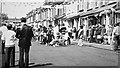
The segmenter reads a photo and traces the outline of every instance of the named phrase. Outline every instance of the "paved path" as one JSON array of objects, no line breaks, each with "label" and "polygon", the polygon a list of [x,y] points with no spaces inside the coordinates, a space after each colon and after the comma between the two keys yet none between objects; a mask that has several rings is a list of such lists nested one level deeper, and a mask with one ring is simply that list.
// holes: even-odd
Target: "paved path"
[{"label": "paved path", "polygon": [[[86,46],[92,47],[105,50],[113,51],[113,45],[103,44],[94,43],[90,43],[85,41],[83,41],[83,45]],[[77,44],[78,42],[78,40],[73,41],[74,44]]]}]

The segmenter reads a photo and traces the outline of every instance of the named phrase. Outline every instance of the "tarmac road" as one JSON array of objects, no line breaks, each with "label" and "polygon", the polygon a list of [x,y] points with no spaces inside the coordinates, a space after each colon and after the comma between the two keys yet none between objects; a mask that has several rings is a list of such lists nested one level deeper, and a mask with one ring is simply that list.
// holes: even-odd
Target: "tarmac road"
[{"label": "tarmac road", "polygon": [[[65,47],[56,47],[41,45],[37,42],[33,42],[31,47],[30,54],[30,67],[33,68],[62,68],[60,67],[65,68],[117,68],[113,66],[118,66],[118,54],[115,53],[115,52],[107,50],[99,49],[91,47],[84,46],[82,47],[75,45],[69,45]],[[19,56],[18,47],[16,47],[16,64],[18,64],[18,60]],[[18,66],[14,67],[10,67],[13,68],[18,68]]]},{"label": "tarmac road", "polygon": [[114,53],[116,52],[105,50],[99,49],[91,47],[84,46],[82,47],[75,45],[70,45],[66,47],[56,47],[41,45],[37,43],[33,43],[33,46],[31,47],[30,56],[30,62],[37,64],[45,64],[47,65],[48,63],[48,66],[118,66],[118,54]]}]

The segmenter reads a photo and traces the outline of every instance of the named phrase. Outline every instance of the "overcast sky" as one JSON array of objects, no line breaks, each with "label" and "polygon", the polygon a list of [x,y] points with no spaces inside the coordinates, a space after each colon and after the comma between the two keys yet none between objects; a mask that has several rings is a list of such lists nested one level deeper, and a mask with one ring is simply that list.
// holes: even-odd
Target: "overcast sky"
[{"label": "overcast sky", "polygon": [[11,18],[16,18],[14,17],[18,18],[25,17],[27,13],[34,9],[39,7],[43,4],[44,0],[2,0],[2,12],[8,14],[8,17]]}]

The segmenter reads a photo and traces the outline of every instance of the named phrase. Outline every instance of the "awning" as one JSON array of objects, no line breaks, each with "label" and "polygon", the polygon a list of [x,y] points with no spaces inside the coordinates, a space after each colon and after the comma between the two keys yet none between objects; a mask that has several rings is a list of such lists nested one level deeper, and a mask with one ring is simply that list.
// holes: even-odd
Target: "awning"
[{"label": "awning", "polygon": [[57,19],[61,19],[66,15],[60,15],[62,16],[58,16]]},{"label": "awning", "polygon": [[68,19],[71,18],[76,17],[80,14],[78,13],[73,13],[71,14],[67,15],[64,17]]},{"label": "awning", "polygon": [[110,9],[117,5],[116,3],[109,5],[96,9],[90,11],[79,13],[80,16],[84,16],[92,14],[95,14],[101,12],[105,10]]},{"label": "awning", "polygon": [[108,9],[110,9],[117,5],[116,1],[115,3],[111,4],[108,5],[100,8],[95,9],[85,12],[73,13],[70,14],[65,16],[64,18],[68,18],[66,19],[73,18],[78,16],[82,16],[81,17],[89,15],[98,13]]},{"label": "awning", "polygon": [[96,13],[95,11],[97,10],[90,10],[92,11],[82,12],[78,14],[82,17],[83,16],[84,16]]}]

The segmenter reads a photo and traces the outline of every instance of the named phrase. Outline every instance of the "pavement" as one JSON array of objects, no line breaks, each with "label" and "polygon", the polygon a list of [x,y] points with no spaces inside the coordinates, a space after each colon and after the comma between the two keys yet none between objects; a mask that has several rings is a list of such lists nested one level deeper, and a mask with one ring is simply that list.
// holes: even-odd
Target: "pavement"
[{"label": "pavement", "polygon": [[[83,41],[83,46],[87,46],[97,48],[107,50],[113,51],[112,46],[112,45],[105,44],[107,45],[103,44],[93,43],[86,42],[88,41]],[[75,40],[71,43],[76,44],[78,43],[78,40]]]}]

